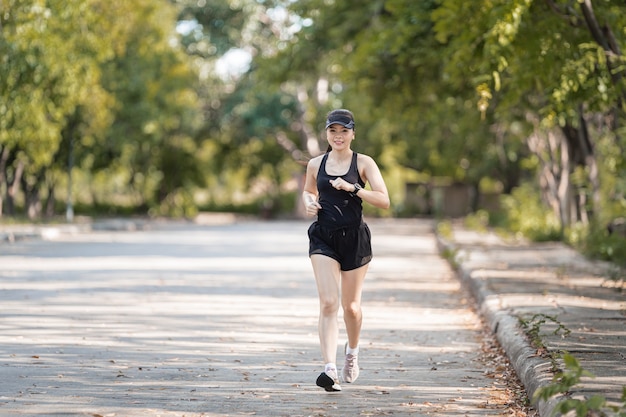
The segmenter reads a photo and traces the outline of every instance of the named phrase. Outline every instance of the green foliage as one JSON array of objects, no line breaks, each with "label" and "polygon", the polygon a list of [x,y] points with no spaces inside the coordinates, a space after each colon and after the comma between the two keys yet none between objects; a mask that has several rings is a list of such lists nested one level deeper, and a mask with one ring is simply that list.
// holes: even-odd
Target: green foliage
[{"label": "green foliage", "polygon": [[[276,202],[301,171],[318,134],[325,111],[333,107],[349,107],[357,114],[357,150],[377,158],[395,194],[401,194],[405,179],[443,177],[473,185],[495,177],[508,195],[503,202],[511,229],[538,240],[561,238],[563,232],[529,186],[518,187],[526,172],[536,172],[541,150],[532,155],[527,143],[533,129],[580,128],[583,121],[594,126],[588,139],[601,177],[602,200],[600,205],[586,188],[597,185],[585,179],[593,170],[588,158],[572,153],[572,185],[592,202],[598,223],[626,209],[625,131],[622,126],[625,83],[626,16],[624,2],[596,1],[590,15],[585,2],[509,0],[390,0],[386,1],[266,0],[109,0],[5,0],[0,3],[0,119],[0,191],[7,202],[41,212],[45,199],[53,201],[65,195],[68,159],[75,157],[74,193],[84,199],[81,203],[143,207],[155,213],[193,214],[199,189],[211,204],[246,204],[262,196]],[[215,72],[216,61],[232,48],[242,48],[254,57],[247,74],[222,80]],[[589,248],[602,258],[624,257],[621,244],[572,227],[572,238],[590,237]],[[476,222],[496,221],[496,213],[479,213]],[[603,30],[594,33],[591,21]]]},{"label": "green foliage", "polygon": [[[497,93],[498,102],[488,99],[482,104],[502,106],[502,110],[518,107],[530,97],[535,97],[548,124],[554,124],[554,118],[565,120],[576,116],[572,110],[583,100],[597,109],[604,109],[618,98],[620,88],[609,88],[612,83],[610,69],[613,65],[606,65],[607,54],[602,52],[601,40],[595,37],[585,22],[582,9],[576,5],[569,6],[561,2],[550,5],[545,2],[532,2],[524,0],[508,0],[465,2],[454,0],[444,0],[433,14],[438,39],[450,46],[453,53],[446,68],[453,77],[462,77],[468,68],[476,86],[483,85],[489,93]],[[599,25],[614,31],[616,38],[623,39],[624,16],[619,5],[613,1],[594,4],[594,17]],[[616,61],[624,61],[621,56],[607,55]],[[479,102],[487,96],[477,96]]]},{"label": "green foliage", "polygon": [[626,238],[618,234],[609,235],[606,230],[606,226],[596,226],[591,228],[591,231],[587,233],[583,239],[575,246],[588,256],[592,258],[613,262],[623,268],[626,267]]},{"label": "green foliage", "polygon": [[490,223],[490,217],[491,217],[489,212],[481,209],[477,211],[466,216],[464,220],[464,225],[470,229],[482,232],[486,232]]},{"label": "green foliage", "polygon": [[552,334],[557,335],[561,334],[562,338],[567,336],[572,332],[566,327],[554,316],[547,315],[543,313],[538,313],[526,319],[521,316],[517,319],[527,335],[530,339],[532,344],[537,348],[545,350],[546,348],[541,337],[542,326],[543,326],[547,323],[551,323],[556,325],[556,327]]},{"label": "green foliage", "polygon": [[191,29],[182,35],[181,42],[189,54],[207,58],[224,55],[233,45],[238,45],[242,30],[248,17],[245,11],[239,2],[223,1],[198,2],[197,0],[171,0],[178,6],[179,12],[178,20],[192,24]]},{"label": "green foliage", "polygon": [[[112,52],[105,39],[97,37],[98,19],[96,11],[91,9],[85,0],[51,1],[45,3],[14,0],[0,4],[0,26],[2,33],[0,40],[0,49],[3,57],[0,61],[0,95],[3,102],[11,105],[0,106],[0,146],[15,154],[15,162],[26,165],[26,175],[35,174],[52,163],[61,143],[61,133],[78,106],[89,103],[99,105],[108,98],[99,83],[100,72],[97,64],[110,56]],[[93,32],[87,31],[88,26]]]},{"label": "green foliage", "polygon": [[[445,239],[453,239],[453,235],[454,233],[452,225],[449,221],[439,221],[436,225],[437,234]],[[445,248],[441,254],[442,257],[448,261],[453,268],[458,269],[459,265],[458,253],[458,249],[454,248],[453,249]]]},{"label": "green foliage", "polygon": [[453,237],[453,228],[450,222],[448,221],[439,221],[436,226],[437,232],[438,235],[442,236],[447,239],[452,239]]},{"label": "green foliage", "polygon": [[512,190],[514,191],[509,195],[503,195],[501,199],[501,205],[505,215],[505,224],[501,225],[512,232],[535,241],[552,241],[561,239],[561,227],[559,222],[553,212],[548,210],[542,202],[534,188],[529,184],[524,184]]},{"label": "green foliage", "polygon": [[[113,1],[89,0],[49,1],[15,0],[0,3],[0,50],[6,53],[0,61],[0,96],[9,106],[0,106],[0,191],[17,189],[14,185],[21,183],[25,195],[23,199],[14,192],[5,192],[8,212],[22,203],[31,217],[40,214],[43,196],[47,198],[49,208],[54,209],[56,196],[66,195],[68,162],[75,166],[71,171],[84,181],[101,180],[109,195],[100,194],[96,204],[116,206],[123,195],[137,207],[162,206],[165,201],[177,201],[176,194],[184,194],[183,188],[204,183],[195,156],[197,145],[195,136],[200,123],[200,105],[195,90],[197,78],[186,56],[172,43],[177,12],[165,1],[156,6],[153,0]],[[94,184],[74,183],[76,195],[81,195]]]},{"label": "green foliage", "polygon": [[564,398],[559,400],[554,410],[554,416],[560,413],[564,415],[574,410],[576,417],[588,417],[592,412],[596,415],[606,417],[622,417],[626,416],[626,387],[623,386],[622,403],[616,405],[607,403],[607,399],[602,396],[596,395],[583,399],[567,397],[572,388],[579,384],[584,377],[594,378],[595,376],[582,368],[578,360],[573,356],[569,354],[564,354],[563,359],[565,366],[565,371],[559,372],[553,377],[553,383],[536,390],[533,396],[533,403],[542,400],[546,401],[558,395],[565,396]]},{"label": "green foliage", "polygon": [[260,196],[249,201],[233,203],[234,202],[215,202],[200,206],[200,211],[211,212],[227,212],[243,214],[260,216],[267,219],[289,216],[294,212],[296,203],[300,197],[300,192],[284,192],[270,200],[265,196]]},{"label": "green foliage", "polygon": [[[475,89],[466,64],[458,65],[462,72],[457,78],[445,70],[453,47],[439,43],[433,17],[441,2],[400,0],[370,3],[365,7],[359,2],[328,2],[321,0],[303,0],[289,4],[288,9],[307,23],[274,55],[265,52],[257,59],[259,72],[283,87],[286,80],[305,86],[311,97],[305,103],[316,121],[321,119],[324,111],[316,100],[319,79],[329,83],[328,100],[322,105],[351,108],[357,116],[357,150],[369,154],[379,160],[386,176],[399,165],[405,169],[403,180],[413,174],[430,177],[444,176],[460,182],[477,184],[486,176],[498,177],[508,190],[516,184],[520,171],[519,164],[525,151],[519,139],[510,133],[515,129],[500,128],[498,141],[493,139],[494,121],[489,116],[482,121],[474,100]],[[463,16],[462,27],[472,27]],[[463,51],[474,49],[465,47]]]}]

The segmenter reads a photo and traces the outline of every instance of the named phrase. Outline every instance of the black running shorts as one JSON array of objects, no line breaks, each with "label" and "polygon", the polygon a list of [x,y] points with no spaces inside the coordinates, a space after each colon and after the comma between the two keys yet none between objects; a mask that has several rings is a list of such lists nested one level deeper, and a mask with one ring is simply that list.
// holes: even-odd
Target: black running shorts
[{"label": "black running shorts", "polygon": [[372,258],[371,239],[371,234],[367,224],[363,222],[359,226],[337,228],[335,227],[330,228],[321,225],[316,221],[308,228],[309,243],[309,256],[316,254],[324,255],[332,258],[339,262],[341,271],[347,271],[356,269],[370,262]]}]

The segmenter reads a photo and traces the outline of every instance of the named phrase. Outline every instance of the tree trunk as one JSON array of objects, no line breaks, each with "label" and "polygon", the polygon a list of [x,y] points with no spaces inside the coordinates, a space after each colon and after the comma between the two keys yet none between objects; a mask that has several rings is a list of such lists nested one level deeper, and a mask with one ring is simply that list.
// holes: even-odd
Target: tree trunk
[{"label": "tree trunk", "polygon": [[25,212],[30,220],[34,220],[41,217],[42,207],[42,203],[40,197],[40,191],[45,175],[45,169],[42,169],[38,174],[33,177],[34,181],[32,183],[22,176],[21,180],[22,184],[22,187],[25,199]]},{"label": "tree trunk", "polygon": [[29,189],[25,194],[26,214],[30,220],[34,220],[41,217],[42,208],[42,204],[40,198],[38,185]]},{"label": "tree trunk", "polygon": [[570,179],[571,169],[571,162],[570,153],[566,141],[561,139],[560,142],[560,181],[558,185],[557,192],[558,205],[559,211],[558,211],[561,227],[561,233],[563,233],[565,228],[571,224],[572,220],[571,215],[571,183]]},{"label": "tree trunk", "polygon": [[22,161],[18,161],[15,170],[13,177],[11,181],[7,182],[6,199],[7,210],[6,211],[8,215],[13,216],[15,215],[15,199],[19,191],[19,187],[23,173],[24,169],[24,164]]},{"label": "tree trunk", "polygon": [[48,193],[45,205],[44,214],[47,218],[51,218],[54,216],[55,212],[55,203],[56,205],[55,191],[54,184],[48,184]]},{"label": "tree trunk", "polygon": [[539,182],[543,198],[560,222],[561,234],[572,221],[572,208],[571,175],[573,162],[572,157],[572,151],[568,141],[564,134],[558,130],[544,131],[539,127],[538,120],[534,115],[527,115],[527,119],[535,126],[534,132],[527,139],[528,148],[538,157],[540,163]]},{"label": "tree trunk", "polygon": [[601,195],[598,163],[596,158],[594,148],[589,133],[588,125],[584,115],[582,105],[579,110],[580,124],[578,138],[580,146],[584,149],[584,163],[588,170],[588,179],[591,186],[592,213],[600,213]]},{"label": "tree trunk", "polygon": [[308,100],[308,95],[306,91],[303,87],[299,87],[296,95],[299,104],[298,107],[297,117],[299,129],[297,129],[302,143],[302,149],[306,150],[311,157],[314,157],[322,153],[319,144],[318,138],[315,131],[305,119],[306,109],[306,103]]},{"label": "tree trunk", "polygon": [[599,172],[596,157],[589,133],[588,126],[583,114],[582,105],[579,109],[579,119],[578,128],[568,124],[562,129],[568,144],[570,157],[572,164],[571,172],[577,166],[584,168],[587,175],[587,180],[590,191],[590,198],[592,207],[590,212],[587,207],[587,196],[580,196],[586,193],[585,186],[579,187],[576,194],[579,195],[574,202],[576,206],[575,220],[587,224],[592,217],[594,213],[599,213],[599,208],[601,198]]},{"label": "tree trunk", "polygon": [[6,170],[7,162],[9,158],[9,149],[5,144],[2,148],[2,152],[0,155],[0,217],[4,216],[3,215],[3,206],[4,200],[2,190],[3,188],[7,189],[8,187],[6,174]]}]

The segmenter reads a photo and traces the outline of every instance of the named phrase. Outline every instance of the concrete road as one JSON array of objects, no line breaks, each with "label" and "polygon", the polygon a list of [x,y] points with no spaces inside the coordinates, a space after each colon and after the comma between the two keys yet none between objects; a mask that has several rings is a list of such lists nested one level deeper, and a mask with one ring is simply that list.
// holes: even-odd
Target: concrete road
[{"label": "concrete road", "polygon": [[[146,230],[65,234],[47,233],[47,240],[26,240],[0,246],[0,416],[407,416],[473,416],[508,415],[505,406],[497,406],[500,393],[480,360],[481,327],[448,263],[438,255],[431,222],[423,220],[387,221],[369,221],[373,236],[374,257],[365,286],[360,378],[353,384],[344,384],[341,393],[327,393],[314,385],[322,366],[317,334],[317,296],[308,257],[307,222],[246,222],[209,226],[152,223]],[[342,328],[339,350],[346,338]]]}]

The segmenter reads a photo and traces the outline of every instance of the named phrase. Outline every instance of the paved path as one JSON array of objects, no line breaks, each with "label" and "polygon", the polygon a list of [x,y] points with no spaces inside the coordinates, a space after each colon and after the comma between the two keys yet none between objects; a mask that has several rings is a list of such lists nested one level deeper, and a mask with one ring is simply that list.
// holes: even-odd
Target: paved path
[{"label": "paved path", "polygon": [[422,220],[369,222],[374,236],[375,257],[365,286],[361,376],[355,384],[344,384],[342,393],[326,393],[313,384],[322,367],[317,338],[317,297],[307,255],[306,222],[247,222],[212,226],[148,225],[147,230],[62,234],[48,233],[45,240],[20,240],[0,245],[0,416],[412,416],[469,416],[510,415],[496,402],[501,393],[479,359],[481,327],[446,260],[439,257],[431,222]]},{"label": "paved path", "polygon": [[[592,373],[595,377],[584,377],[580,383],[571,388],[567,396],[558,396],[537,406],[541,417],[551,417],[558,402],[570,398],[585,401],[594,395],[601,396],[613,405],[624,406],[622,398],[626,385],[626,298],[624,294],[624,275],[610,264],[591,261],[562,243],[533,243],[508,241],[492,233],[481,233],[464,228],[460,223],[454,223],[451,236],[439,237],[440,247],[451,254],[459,268],[459,275],[468,285],[481,306],[481,310],[513,364],[530,397],[538,388],[553,384],[554,369],[566,370],[561,355],[568,353],[578,360],[584,370]],[[525,334],[520,331],[520,320],[531,331],[535,331],[544,348],[531,347]]]}]

